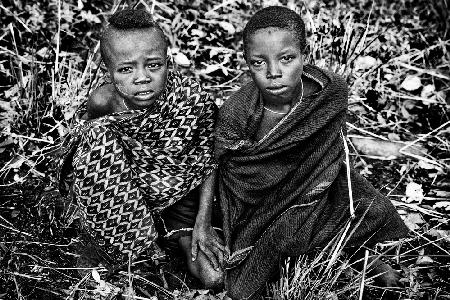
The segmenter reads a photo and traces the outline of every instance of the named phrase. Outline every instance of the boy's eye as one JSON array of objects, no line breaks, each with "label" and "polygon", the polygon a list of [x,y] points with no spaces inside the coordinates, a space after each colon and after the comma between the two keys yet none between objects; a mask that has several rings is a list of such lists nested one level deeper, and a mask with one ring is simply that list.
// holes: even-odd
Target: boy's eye
[{"label": "boy's eye", "polygon": [[295,56],[291,55],[288,55],[284,56],[281,58],[282,62],[289,62],[295,59]]},{"label": "boy's eye", "polygon": [[158,62],[159,63],[150,63],[147,65],[147,69],[148,68],[151,70],[157,70],[161,68],[163,64]]},{"label": "boy's eye", "polygon": [[130,67],[122,67],[118,69],[118,72],[121,73],[128,73],[132,72],[132,68]]},{"label": "boy's eye", "polygon": [[252,66],[257,67],[259,67],[263,65],[264,63],[264,61],[262,60],[251,60],[251,62],[250,62]]}]

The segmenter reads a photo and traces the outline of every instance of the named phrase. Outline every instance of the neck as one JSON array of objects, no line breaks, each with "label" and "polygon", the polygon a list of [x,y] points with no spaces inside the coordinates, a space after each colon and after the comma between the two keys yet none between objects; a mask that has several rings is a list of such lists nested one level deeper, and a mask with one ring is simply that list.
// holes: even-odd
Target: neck
[{"label": "neck", "polygon": [[290,111],[291,107],[291,104],[281,104],[283,105],[278,104],[276,105],[268,103],[264,105],[264,109],[270,112],[277,114],[286,114]]}]

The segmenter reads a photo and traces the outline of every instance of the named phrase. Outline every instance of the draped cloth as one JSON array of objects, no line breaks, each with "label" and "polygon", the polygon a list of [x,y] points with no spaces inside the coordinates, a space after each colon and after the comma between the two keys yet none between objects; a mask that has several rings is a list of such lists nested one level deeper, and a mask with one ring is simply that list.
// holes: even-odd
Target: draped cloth
[{"label": "draped cloth", "polygon": [[144,251],[152,251],[157,234],[154,222],[154,217],[182,198],[201,183],[216,166],[213,155],[213,133],[217,110],[214,102],[198,83],[175,72],[169,72],[165,92],[151,107],[145,109],[116,113],[90,121],[81,121],[73,128],[61,147],[63,155],[59,174],[60,190],[64,196],[71,191],[77,202],[82,222],[83,228],[102,252],[103,257],[111,267],[126,263]]},{"label": "draped cloth", "polygon": [[[297,101],[286,116],[260,140],[254,140],[263,114],[263,105],[261,95],[254,83],[250,82],[230,97],[220,109],[216,132],[216,155],[219,165],[219,195],[224,217],[224,233],[228,256],[225,264],[227,289],[230,296],[237,299],[250,298],[258,293],[277,269],[281,258],[303,254],[317,247],[322,247],[333,238],[350,218],[344,146],[341,132],[345,132],[345,119],[348,93],[346,83],[341,77],[310,65],[304,65],[303,79],[312,80],[322,87],[320,91]],[[356,213],[355,224],[359,223],[347,245],[372,244],[379,241],[403,237],[408,231],[392,204],[377,191],[361,176],[352,170],[351,176]]]}]

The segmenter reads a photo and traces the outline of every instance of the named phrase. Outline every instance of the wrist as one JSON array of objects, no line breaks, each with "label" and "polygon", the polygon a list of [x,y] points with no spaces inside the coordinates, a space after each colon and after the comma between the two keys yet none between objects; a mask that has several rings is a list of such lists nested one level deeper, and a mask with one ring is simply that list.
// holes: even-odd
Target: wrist
[{"label": "wrist", "polygon": [[206,214],[204,214],[198,213],[196,218],[195,225],[195,226],[200,227],[204,227],[211,226],[211,221],[210,217]]}]

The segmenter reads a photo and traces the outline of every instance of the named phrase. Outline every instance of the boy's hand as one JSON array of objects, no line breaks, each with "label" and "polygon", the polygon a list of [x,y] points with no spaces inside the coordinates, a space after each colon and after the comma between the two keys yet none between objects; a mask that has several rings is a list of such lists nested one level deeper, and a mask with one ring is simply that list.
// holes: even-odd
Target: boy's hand
[{"label": "boy's hand", "polygon": [[195,261],[197,257],[199,249],[207,256],[213,266],[215,270],[219,270],[223,264],[224,248],[223,243],[211,225],[207,225],[203,223],[196,222],[193,232],[192,237],[192,245],[191,247],[192,261]]}]

